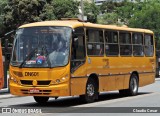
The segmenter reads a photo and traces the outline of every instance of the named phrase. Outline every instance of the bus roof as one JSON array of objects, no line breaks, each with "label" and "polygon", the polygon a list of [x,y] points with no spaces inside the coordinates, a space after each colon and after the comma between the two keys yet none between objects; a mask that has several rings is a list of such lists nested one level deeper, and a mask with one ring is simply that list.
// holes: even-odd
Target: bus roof
[{"label": "bus roof", "polygon": [[109,25],[96,24],[88,22],[81,22],[77,20],[55,20],[53,21],[47,21],[37,22],[33,23],[25,24],[19,27],[20,28],[32,27],[41,26],[64,26],[73,28],[80,27],[85,26],[83,27],[98,28],[104,29],[115,30],[128,31],[137,32],[152,33],[153,33],[153,31],[146,29],[134,28],[130,28],[126,26]]}]

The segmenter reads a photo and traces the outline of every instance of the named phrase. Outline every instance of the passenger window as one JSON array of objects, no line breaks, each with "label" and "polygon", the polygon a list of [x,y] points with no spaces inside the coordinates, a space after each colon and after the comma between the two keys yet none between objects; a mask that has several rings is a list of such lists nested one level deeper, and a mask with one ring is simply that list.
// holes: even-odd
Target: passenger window
[{"label": "passenger window", "polygon": [[132,51],[131,40],[131,34],[126,32],[120,32],[119,34],[120,48],[120,55],[123,56],[131,56],[132,55]]},{"label": "passenger window", "polygon": [[143,47],[143,35],[139,33],[133,33],[132,36],[133,50],[133,56],[144,56],[144,53],[143,50],[144,52]]},{"label": "passenger window", "polygon": [[118,33],[117,32],[109,31],[105,31],[105,42],[106,40],[105,47],[105,51],[107,56],[115,56],[119,55],[119,51],[118,40]]},{"label": "passenger window", "polygon": [[154,52],[153,43],[153,36],[148,34],[146,34],[144,40],[144,45],[145,43],[144,47],[144,51],[146,56],[153,56]]},{"label": "passenger window", "polygon": [[87,32],[87,54],[91,56],[103,56],[104,54],[104,46],[103,35],[103,31],[101,30],[92,29],[88,29]]}]

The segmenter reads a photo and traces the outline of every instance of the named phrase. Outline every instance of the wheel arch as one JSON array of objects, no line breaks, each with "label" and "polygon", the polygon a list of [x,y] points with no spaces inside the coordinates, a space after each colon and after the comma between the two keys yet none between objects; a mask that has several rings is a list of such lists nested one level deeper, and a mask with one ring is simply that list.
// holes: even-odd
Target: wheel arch
[{"label": "wheel arch", "polygon": [[131,74],[130,79],[132,75],[135,74],[137,75],[138,82],[139,84],[139,73],[137,71],[133,71]]}]

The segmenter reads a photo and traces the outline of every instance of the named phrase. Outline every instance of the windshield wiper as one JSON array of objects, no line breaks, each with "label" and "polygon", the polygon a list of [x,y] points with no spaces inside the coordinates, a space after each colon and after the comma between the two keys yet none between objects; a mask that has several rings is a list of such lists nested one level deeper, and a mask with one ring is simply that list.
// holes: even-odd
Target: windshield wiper
[{"label": "windshield wiper", "polygon": [[39,48],[37,47],[30,52],[30,53],[23,61],[20,65],[19,68],[23,68],[22,67],[26,61],[26,60],[31,58],[35,52],[37,48],[38,49]]}]

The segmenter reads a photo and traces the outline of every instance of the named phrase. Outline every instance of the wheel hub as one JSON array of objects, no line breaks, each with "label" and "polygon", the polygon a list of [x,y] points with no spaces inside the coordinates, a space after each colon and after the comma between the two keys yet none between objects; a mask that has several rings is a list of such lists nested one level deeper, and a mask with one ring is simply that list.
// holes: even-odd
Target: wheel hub
[{"label": "wheel hub", "polygon": [[94,94],[94,86],[92,84],[88,84],[87,88],[87,92],[88,96],[93,96]]},{"label": "wheel hub", "polygon": [[135,92],[136,92],[138,87],[137,84],[137,82],[135,78],[132,78],[131,83],[131,87],[134,93]]}]

